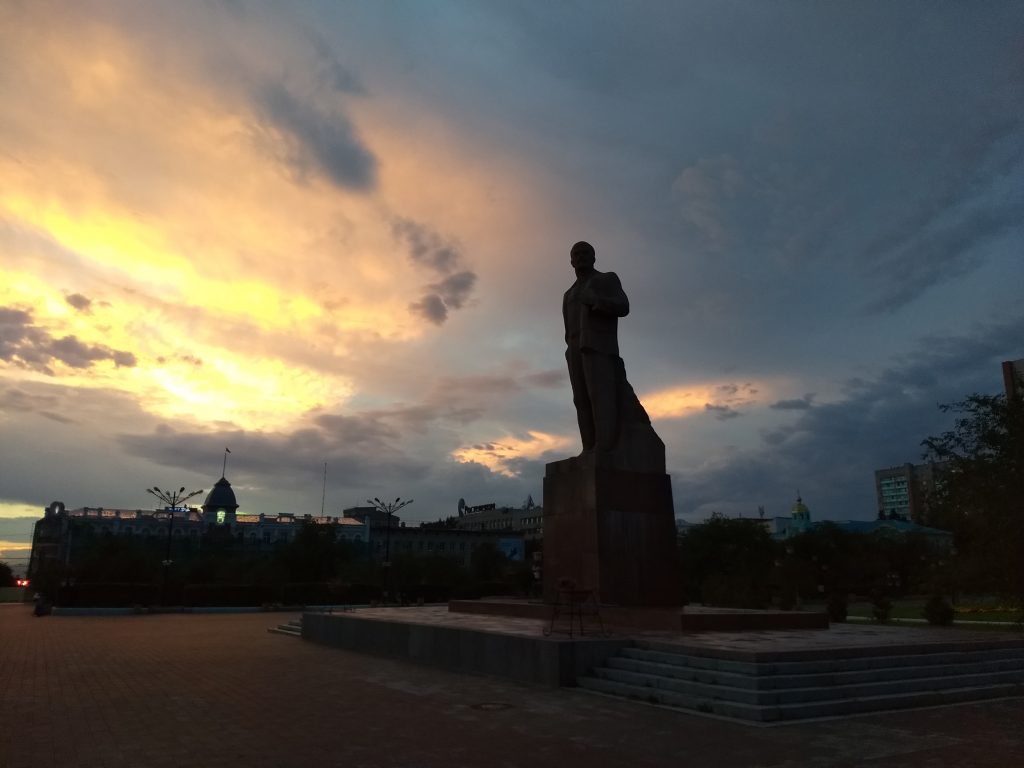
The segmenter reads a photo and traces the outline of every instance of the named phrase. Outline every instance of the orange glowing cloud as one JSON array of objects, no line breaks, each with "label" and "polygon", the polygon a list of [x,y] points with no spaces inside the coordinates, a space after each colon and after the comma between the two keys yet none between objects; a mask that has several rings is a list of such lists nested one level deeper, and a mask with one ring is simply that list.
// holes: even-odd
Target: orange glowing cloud
[{"label": "orange glowing cloud", "polygon": [[557,435],[536,431],[527,431],[528,438],[519,438],[512,436],[506,436],[499,442],[480,443],[459,448],[452,452],[452,456],[461,463],[477,463],[487,467],[492,472],[509,477],[517,477],[519,473],[510,465],[517,459],[537,459],[550,452],[568,450],[574,441],[570,436]]},{"label": "orange glowing cloud", "polygon": [[644,395],[640,398],[650,417],[654,420],[684,418],[695,414],[713,411],[720,413],[736,413],[735,408],[753,405],[763,401],[766,394],[767,385],[763,382],[738,384],[730,382],[718,382],[687,385],[668,388]]},{"label": "orange glowing cloud", "polygon": [[[479,259],[493,258],[491,281],[516,267],[494,243],[514,236],[521,220],[538,220],[546,207],[543,185],[528,182],[521,161],[492,152],[479,137],[459,136],[459,127],[381,92],[368,99],[319,87],[309,46],[299,34],[219,16],[192,37],[173,34],[183,21],[172,6],[153,11],[151,26],[124,27],[113,11],[17,6],[0,30],[0,71],[17,72],[9,98],[15,118],[0,125],[0,221],[0,306],[30,310],[40,333],[131,355],[132,367],[102,361],[81,369],[54,362],[46,372],[0,363],[0,379],[54,381],[68,386],[112,389],[130,395],[149,414],[203,424],[223,420],[250,428],[285,428],[313,410],[343,409],[350,399],[371,389],[365,360],[409,358],[414,345],[430,337],[435,326],[409,309],[435,286],[463,277],[449,308],[469,307]],[[258,93],[269,81],[316,114],[340,115],[377,163],[374,185],[346,186],[314,163],[296,160],[295,140],[261,109]],[[396,220],[423,222],[472,255],[441,273],[410,258],[410,244],[396,234]],[[503,468],[513,455],[540,455],[549,436],[533,432],[528,440],[507,440],[481,463]],[[74,308],[64,299],[71,294],[86,297],[88,309]]]}]

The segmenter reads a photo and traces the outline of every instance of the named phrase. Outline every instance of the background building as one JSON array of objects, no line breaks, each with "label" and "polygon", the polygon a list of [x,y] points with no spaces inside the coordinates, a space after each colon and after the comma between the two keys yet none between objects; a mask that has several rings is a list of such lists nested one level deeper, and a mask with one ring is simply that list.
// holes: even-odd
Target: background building
[{"label": "background building", "polygon": [[543,508],[533,503],[531,496],[521,508],[515,508],[506,506],[500,507],[493,503],[467,507],[463,499],[459,499],[458,516],[454,519],[454,525],[458,530],[498,532],[521,534],[526,541],[535,541],[543,539]]},{"label": "background building", "polygon": [[1020,359],[1013,361],[1004,361],[1002,364],[1002,370],[1006,395],[1008,400],[1018,397],[1024,396],[1024,386],[1021,385],[1024,380],[1024,359]]},{"label": "background building", "polygon": [[936,488],[936,483],[941,482],[941,474],[946,466],[941,463],[929,463],[917,465],[907,463],[900,466],[875,470],[876,497],[880,518],[906,520],[921,523],[926,522],[928,497]]},{"label": "background building", "polygon": [[205,534],[213,533],[233,551],[257,552],[270,550],[294,540],[303,525],[309,523],[328,526],[336,540],[369,543],[371,535],[370,522],[345,516],[318,516],[281,513],[275,516],[238,514],[239,505],[229,482],[222,476],[208,495],[201,508],[185,507],[149,510],[84,507],[67,510],[63,502],[55,501],[45,508],[44,516],[35,523],[28,573],[30,579],[54,565],[64,569],[87,540],[106,535],[135,538],[147,543],[173,546],[177,552],[190,546],[198,549]]}]

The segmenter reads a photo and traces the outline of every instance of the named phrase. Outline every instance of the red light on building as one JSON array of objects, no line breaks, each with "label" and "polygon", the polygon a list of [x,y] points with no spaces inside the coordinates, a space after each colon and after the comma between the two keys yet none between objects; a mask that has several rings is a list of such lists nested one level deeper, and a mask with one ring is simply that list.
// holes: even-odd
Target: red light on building
[{"label": "red light on building", "polygon": [[27,587],[31,584],[29,579],[16,579],[16,586],[21,587]]}]

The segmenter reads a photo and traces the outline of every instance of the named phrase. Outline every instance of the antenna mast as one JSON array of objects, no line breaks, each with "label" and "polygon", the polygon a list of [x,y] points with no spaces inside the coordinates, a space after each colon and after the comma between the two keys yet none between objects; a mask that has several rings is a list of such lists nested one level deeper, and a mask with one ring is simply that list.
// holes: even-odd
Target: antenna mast
[{"label": "antenna mast", "polygon": [[326,486],[327,468],[327,462],[324,462],[323,479],[323,491],[322,496],[321,517],[324,517],[325,507]]}]

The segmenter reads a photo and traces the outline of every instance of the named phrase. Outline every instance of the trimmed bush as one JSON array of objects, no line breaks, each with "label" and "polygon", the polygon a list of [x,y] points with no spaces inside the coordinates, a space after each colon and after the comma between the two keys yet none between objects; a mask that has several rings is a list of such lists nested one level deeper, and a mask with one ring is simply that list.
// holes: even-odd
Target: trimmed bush
[{"label": "trimmed bush", "polygon": [[[148,606],[161,604],[161,587],[155,584],[145,583],[80,583],[72,585],[61,585],[57,591],[56,605],[61,606],[90,607],[126,607],[134,605]],[[179,596],[173,584],[166,587],[167,599],[170,601]]]},{"label": "trimmed bush", "polygon": [[888,622],[892,608],[892,602],[886,595],[879,593],[874,596],[872,600],[872,613],[876,622],[884,624]]},{"label": "trimmed bush", "polygon": [[947,626],[952,624],[954,619],[955,613],[953,606],[948,602],[939,594],[935,594],[930,597],[923,609],[923,616],[928,620],[929,624],[941,626]]},{"label": "trimmed bush", "polygon": [[184,603],[189,606],[252,607],[260,606],[266,603],[275,603],[280,602],[279,591],[265,585],[251,584],[188,584],[183,590]]},{"label": "trimmed bush", "polygon": [[846,621],[848,613],[848,600],[846,593],[835,592],[830,595],[827,606],[827,609],[830,621],[840,623]]}]

